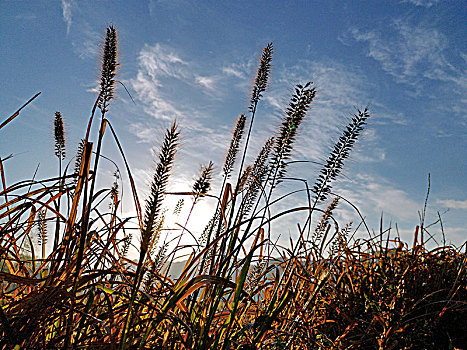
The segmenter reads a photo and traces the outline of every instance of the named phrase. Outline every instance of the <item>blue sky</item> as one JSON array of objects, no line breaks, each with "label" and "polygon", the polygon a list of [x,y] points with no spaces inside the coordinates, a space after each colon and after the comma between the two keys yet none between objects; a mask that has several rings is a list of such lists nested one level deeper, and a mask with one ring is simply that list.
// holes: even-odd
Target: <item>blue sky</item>
[{"label": "blue sky", "polygon": [[[369,105],[371,116],[368,127],[356,147],[335,190],[357,205],[371,228],[377,230],[382,212],[386,228],[397,223],[402,237],[410,241],[425,199],[428,174],[432,174],[427,222],[435,221],[441,213],[448,242],[462,244],[467,238],[467,154],[467,4],[463,1],[411,0],[391,1],[80,1],[0,1],[0,77],[0,113],[3,121],[39,90],[43,94],[16,119],[0,132],[0,155],[15,155],[5,163],[8,184],[31,177],[40,162],[38,177],[43,178],[56,174],[52,130],[54,111],[61,111],[66,122],[68,161],[72,158],[80,138],[84,135],[99,76],[99,46],[109,23],[118,27],[120,62],[119,77],[135,100],[135,105],[120,86],[109,116],[123,144],[143,199],[154,164],[153,148],[158,145],[164,130],[174,118],[181,124],[182,142],[175,167],[172,189],[188,190],[201,164],[213,160],[220,172],[236,117],[246,111],[260,51],[270,41],[275,47],[270,84],[258,111],[250,157],[254,157],[266,138],[277,130],[294,84],[313,81],[317,89],[317,96],[299,136],[293,159],[323,161],[354,110]],[[290,174],[313,183],[320,169],[309,165],[290,167]],[[355,213],[343,204],[336,214],[341,221],[355,220]],[[295,233],[297,219],[291,219],[277,229],[284,236]],[[108,136],[103,148],[105,154],[119,161],[116,149]],[[102,181],[111,183],[113,166],[103,163]],[[203,217],[212,204],[205,200],[199,206],[198,217]],[[285,184],[281,190],[285,192],[298,184]],[[431,229],[440,240],[439,224]]]}]

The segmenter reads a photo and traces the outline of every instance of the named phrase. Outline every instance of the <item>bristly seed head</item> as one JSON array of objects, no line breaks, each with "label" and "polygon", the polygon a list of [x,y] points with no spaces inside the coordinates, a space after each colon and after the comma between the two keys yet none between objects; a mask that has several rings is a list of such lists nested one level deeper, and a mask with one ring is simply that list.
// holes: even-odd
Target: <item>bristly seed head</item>
[{"label": "bristly seed head", "polygon": [[111,26],[107,27],[107,32],[104,45],[103,44],[102,62],[100,90],[100,95],[99,99],[98,106],[103,113],[107,111],[107,107],[109,103],[113,96],[115,80],[114,79],[116,75],[116,70],[119,64],[117,62],[117,35],[115,27]]},{"label": "bristly seed head", "polygon": [[47,225],[45,211],[44,209],[38,212],[38,219],[36,224],[38,229],[38,237],[37,235],[39,245],[45,245],[47,242]]},{"label": "bristly seed head", "polygon": [[267,175],[269,169],[268,162],[275,140],[274,138],[269,138],[261,150],[256,159],[254,164],[251,169],[249,176],[244,186],[247,190],[246,189],[246,194],[243,200],[243,209],[242,214],[247,215],[251,209],[255,201],[263,186],[263,182]]},{"label": "bristly seed head", "polygon": [[312,190],[315,195],[316,202],[325,200],[332,189],[331,182],[337,178],[343,167],[344,160],[349,157],[350,152],[359,136],[363,130],[367,120],[370,116],[367,107],[363,111],[357,110],[352,119],[335,145],[324,166],[321,170],[318,178]]},{"label": "bristly seed head", "polygon": [[339,197],[335,197],[329,205],[326,210],[323,214],[321,220],[315,229],[312,241],[315,245],[319,243],[329,223],[329,220],[333,214],[334,209],[337,207],[339,201]]},{"label": "bristly seed head", "polygon": [[258,69],[257,74],[253,88],[252,95],[249,108],[252,113],[255,109],[257,104],[262,96],[262,94],[266,89],[268,81],[273,51],[273,44],[269,43],[263,50],[261,59],[260,60],[260,64]]},{"label": "bristly seed head", "polygon": [[229,148],[224,164],[223,171],[226,178],[230,177],[240,146],[241,139],[244,131],[246,122],[246,118],[244,114],[241,114],[238,119],[235,128]]},{"label": "bristly seed head", "polygon": [[275,180],[275,185],[279,183],[286,173],[286,162],[289,158],[293,149],[293,145],[297,133],[297,129],[306,115],[312,101],[316,94],[315,88],[311,86],[312,82],[309,82],[303,86],[299,84],[296,86],[295,90],[285,114],[279,134],[277,138],[271,165],[272,181],[273,183]]},{"label": "bristly seed head", "polygon": [[156,170],[152,180],[149,198],[146,201],[146,207],[144,221],[144,226],[142,232],[142,249],[147,249],[153,233],[162,203],[170,174],[174,160],[179,138],[179,133],[177,124],[174,122],[170,128],[166,132],[165,136],[159,155],[159,161],[156,167]]},{"label": "bristly seed head", "polygon": [[209,162],[208,166],[203,166],[199,177],[195,182],[193,186],[194,199],[195,203],[199,198],[200,197],[206,195],[210,188],[211,188],[211,184],[213,167],[213,163]]},{"label": "bristly seed head", "polygon": [[65,158],[65,136],[63,120],[61,113],[57,111],[55,114],[54,125],[55,150],[55,155],[61,160]]}]

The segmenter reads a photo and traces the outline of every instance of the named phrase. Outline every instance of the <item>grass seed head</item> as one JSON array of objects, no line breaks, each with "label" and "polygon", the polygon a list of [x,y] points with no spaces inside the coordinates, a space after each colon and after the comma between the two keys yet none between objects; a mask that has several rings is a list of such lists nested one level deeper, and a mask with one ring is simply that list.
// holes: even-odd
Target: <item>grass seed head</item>
[{"label": "grass seed head", "polygon": [[227,179],[231,173],[238,153],[240,148],[241,139],[243,135],[245,127],[246,122],[246,118],[244,114],[241,114],[237,120],[235,128],[229,148],[224,164],[223,171]]},{"label": "grass seed head", "polygon": [[117,33],[114,26],[108,26],[105,41],[103,46],[100,91],[100,95],[98,105],[101,111],[105,112],[109,103],[113,96],[114,90],[116,71],[119,64],[117,62]]},{"label": "grass seed head", "polygon": [[210,162],[207,166],[203,166],[199,177],[195,182],[193,186],[192,190],[194,194],[195,202],[201,197],[207,194],[211,187],[212,174],[213,170],[213,164],[214,163]]},{"label": "grass seed head", "polygon": [[64,159],[66,154],[65,151],[65,134],[64,127],[63,118],[60,112],[57,111],[55,114],[54,124],[54,128],[55,150],[55,154],[60,160]]},{"label": "grass seed head", "polygon": [[273,44],[269,43],[263,50],[261,60],[258,68],[254,86],[253,85],[252,95],[249,108],[251,112],[255,109],[257,104],[261,98],[263,93],[266,89],[268,82],[271,65],[272,56],[273,52]]}]

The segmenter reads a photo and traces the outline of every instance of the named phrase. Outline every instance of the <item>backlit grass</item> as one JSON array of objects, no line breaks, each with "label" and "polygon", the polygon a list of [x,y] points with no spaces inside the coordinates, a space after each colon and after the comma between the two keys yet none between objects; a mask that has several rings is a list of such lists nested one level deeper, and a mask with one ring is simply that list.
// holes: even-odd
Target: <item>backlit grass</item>
[{"label": "backlit grass", "polygon": [[[402,242],[390,229],[368,234],[366,239],[354,239],[358,224],[336,222],[333,212],[343,199],[332,192],[332,186],[370,117],[368,109],[357,110],[337,141],[313,184],[302,191],[304,201],[281,212],[271,211],[275,203],[287,200],[277,189],[285,178],[302,120],[307,117],[317,92],[310,82],[295,86],[278,132],[266,141],[252,165],[245,162],[255,118],[267,88],[273,53],[273,44],[268,44],[262,52],[247,113],[238,117],[219,180],[214,178],[213,165],[207,160],[189,193],[178,193],[180,200],[173,211],[178,214],[185,201],[192,204],[190,212],[174,241],[179,243],[173,251],[161,238],[166,216],[163,206],[181,133],[176,122],[168,127],[161,145],[147,199],[143,202],[136,190],[131,171],[110,118],[116,80],[118,42],[116,29],[109,26],[103,47],[100,90],[90,116],[73,168],[64,165],[66,141],[60,112],[55,113],[55,154],[58,160],[58,176],[53,178],[6,183],[7,162],[0,157],[1,182],[0,201],[0,346],[5,349],[400,349],[450,349],[467,346],[467,293],[466,254],[459,248],[444,245],[427,251],[424,237],[437,233],[428,231],[423,222],[416,226],[413,243]],[[104,136],[113,140],[123,159],[125,176],[132,193],[134,218],[119,217],[121,200],[117,181],[99,189],[96,180],[100,174],[101,147]],[[303,212],[308,219],[298,223],[299,231],[288,246],[281,246],[271,239],[270,223],[283,216]],[[195,205],[206,196],[215,197],[217,205],[203,232],[191,232],[190,225],[196,218],[190,216]],[[177,254],[187,254],[187,259],[181,275],[172,277],[169,272]],[[8,132],[7,125],[20,115],[20,111],[36,98],[38,94],[0,125],[0,133]],[[199,244],[189,249],[181,244],[180,237],[192,233]],[[130,260],[128,253],[131,242],[138,242],[138,256]],[[222,183],[220,193],[210,193],[211,183],[216,179]],[[92,123],[100,123],[97,136],[90,135]],[[48,240],[53,251],[46,253]]]}]

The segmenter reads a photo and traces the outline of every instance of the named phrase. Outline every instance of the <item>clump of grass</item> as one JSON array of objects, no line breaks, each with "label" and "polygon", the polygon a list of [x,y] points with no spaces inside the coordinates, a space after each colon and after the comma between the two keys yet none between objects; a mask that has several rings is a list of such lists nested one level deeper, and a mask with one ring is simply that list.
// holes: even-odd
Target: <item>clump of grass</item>
[{"label": "clump of grass", "polygon": [[[117,60],[117,32],[112,25],[107,30],[102,56],[100,91],[92,110],[85,135],[78,148],[73,171],[61,170],[65,147],[61,113],[55,115],[55,151],[59,161],[59,177],[50,179],[23,181],[6,186],[4,158],[0,158],[2,186],[0,193],[0,348],[185,349],[432,349],[462,347],[467,343],[465,328],[467,290],[466,253],[449,245],[429,250],[417,236],[429,235],[423,214],[412,247],[390,236],[390,229],[364,240],[354,238],[350,223],[340,224],[332,215],[344,198],[330,191],[369,117],[368,109],[358,110],[335,145],[312,188],[307,187],[302,203],[279,213],[275,207],[289,195],[278,192],[279,184],[286,179],[287,168],[303,119],[307,117],[316,92],[311,83],[296,86],[277,133],[265,141],[252,165],[244,165],[255,118],[268,85],[273,51],[272,43],[266,46],[260,59],[247,114],[241,114],[236,123],[222,170],[220,193],[216,196],[208,193],[215,178],[211,161],[202,168],[190,192],[171,192],[182,196],[173,210],[174,217],[180,215],[185,196],[192,196],[192,207],[180,231],[165,227],[165,217],[170,210],[162,208],[181,132],[175,122],[166,131],[143,214],[131,171],[119,140],[108,116],[114,95]],[[96,188],[102,140],[109,131],[122,157],[132,195],[137,219],[117,215],[122,196],[116,179],[109,187]],[[181,236],[187,231],[196,238],[188,222],[194,205],[205,197],[216,199],[218,205],[194,247],[180,245]],[[304,223],[299,223],[297,237],[286,248],[271,240],[271,222],[282,216],[302,212],[309,213]],[[101,115],[96,151],[90,133],[96,109]],[[46,253],[47,222],[56,222],[52,252]],[[136,231],[139,235],[137,261],[131,260],[128,254]],[[182,254],[187,258],[179,275],[174,276],[170,268]],[[13,120],[38,94],[0,125],[0,130]],[[164,229],[180,232],[174,237],[159,238]],[[312,218],[321,215],[310,241]],[[326,207],[320,207],[331,194],[335,199]],[[32,243],[38,237],[38,248]]]},{"label": "clump of grass", "polygon": [[[466,255],[453,247],[439,247],[429,251],[422,245],[416,245],[413,249],[409,249],[408,245],[396,239],[389,239],[390,228],[387,239],[376,241],[371,239],[350,243],[341,240],[327,259],[317,260],[304,258],[295,260],[294,264],[297,268],[297,295],[311,295],[314,301],[305,308],[302,301],[307,299],[295,297],[288,311],[281,314],[281,329],[289,329],[289,335],[294,334],[292,343],[296,348],[327,349],[341,348],[382,349],[445,349],[465,346],[467,339],[462,319],[467,315],[466,301],[467,295],[466,280],[467,276],[465,267]],[[292,329],[287,328],[290,318],[295,316],[296,310],[301,310],[299,323]],[[284,344],[291,339],[286,335],[280,335]]]}]

